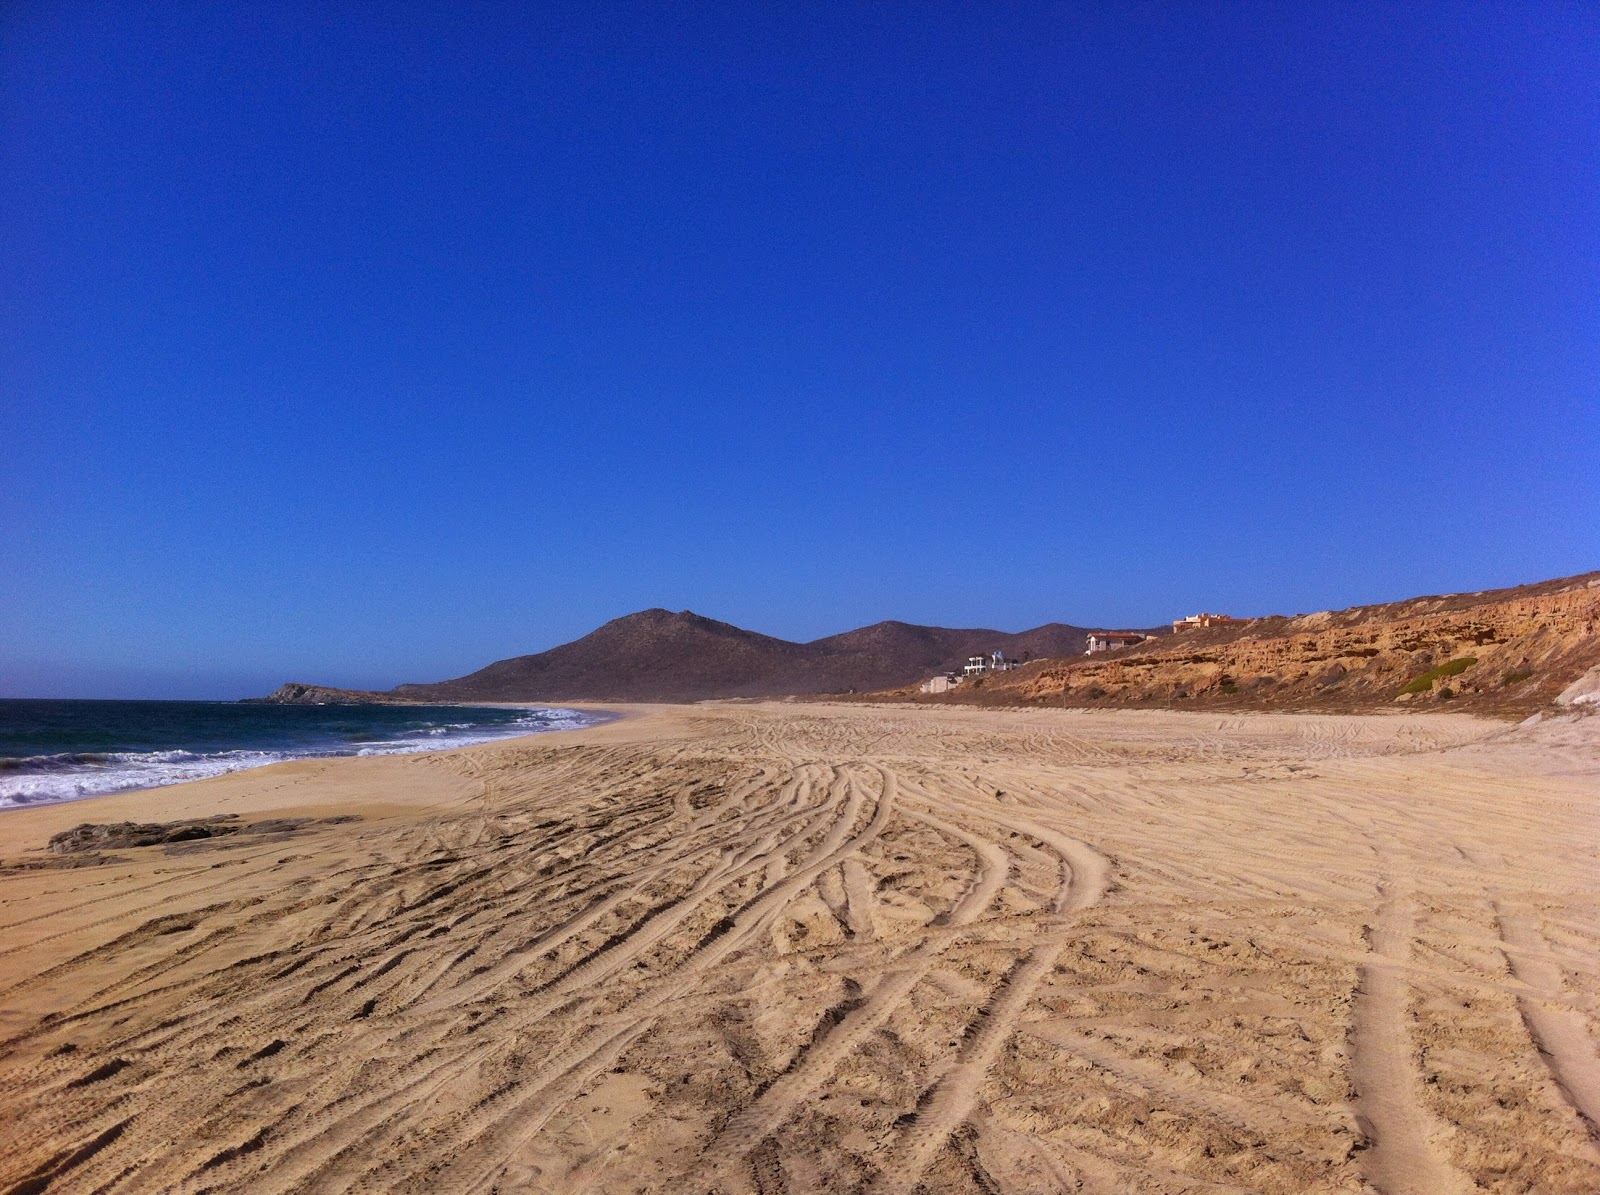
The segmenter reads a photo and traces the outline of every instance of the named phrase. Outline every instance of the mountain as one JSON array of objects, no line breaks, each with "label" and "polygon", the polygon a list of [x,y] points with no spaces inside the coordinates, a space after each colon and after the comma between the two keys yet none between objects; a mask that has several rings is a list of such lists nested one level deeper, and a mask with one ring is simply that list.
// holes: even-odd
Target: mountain
[{"label": "mountain", "polygon": [[[615,619],[579,639],[543,652],[502,660],[462,677],[434,683],[404,684],[385,694],[355,694],[330,700],[440,702],[602,700],[631,701],[688,701],[721,697],[758,697],[828,693],[890,688],[961,666],[968,656],[1001,651],[1012,657],[1081,653],[1089,629],[1054,623],[1019,633],[919,626],[891,620],[807,643],[797,643],[750,631],[687,611],[651,609]],[[291,683],[264,700],[291,703],[320,700],[339,690]]]},{"label": "mountain", "polygon": [[[1600,571],[1507,589],[1425,597],[1293,617],[1271,616],[1191,629],[1099,655],[1041,661],[958,688],[933,700],[952,703],[1290,710],[1447,709],[1515,716],[1573,700],[1580,678],[1600,674]],[[903,700],[930,700],[910,688],[881,696]]]},{"label": "mountain", "polygon": [[[905,677],[902,684],[961,666],[968,657],[1000,650],[1012,659],[1035,658],[1082,653],[1087,635],[1098,628],[1081,628],[1055,622],[1016,634],[984,629],[949,629],[888,621],[818,640],[807,646],[850,665],[851,679],[843,688],[865,689],[887,687],[876,678],[894,675]],[[794,692],[839,692],[840,687],[824,687]]]},{"label": "mountain", "polygon": [[651,609],[610,621],[584,637],[541,653],[502,660],[460,678],[429,684],[405,684],[393,690],[397,696],[429,701],[606,699],[680,701],[712,696],[751,696],[787,692],[785,679],[803,671],[810,658],[805,647],[691,613]]}]

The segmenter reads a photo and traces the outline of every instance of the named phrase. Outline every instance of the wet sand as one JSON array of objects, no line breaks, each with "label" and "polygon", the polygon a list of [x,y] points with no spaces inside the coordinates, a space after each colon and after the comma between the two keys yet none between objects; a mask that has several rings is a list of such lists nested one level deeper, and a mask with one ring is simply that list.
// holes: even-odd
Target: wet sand
[{"label": "wet sand", "polygon": [[1291,716],[766,705],[639,707],[620,723],[431,755],[297,762],[167,789],[0,815],[0,852],[14,862],[78,821],[358,815],[360,822],[129,850],[97,868],[0,871],[0,1191],[1379,1192],[1600,1192],[1600,717],[1521,728],[1459,716]]}]

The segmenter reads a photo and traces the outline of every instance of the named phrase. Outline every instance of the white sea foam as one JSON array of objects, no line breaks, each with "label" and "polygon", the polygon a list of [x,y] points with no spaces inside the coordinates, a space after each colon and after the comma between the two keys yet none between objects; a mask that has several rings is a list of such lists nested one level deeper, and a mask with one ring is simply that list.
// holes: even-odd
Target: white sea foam
[{"label": "white sea foam", "polygon": [[[0,808],[56,803],[130,790],[162,786],[280,762],[295,757],[287,752],[235,751],[201,754],[178,751],[104,753],[97,761],[0,776]],[[23,762],[44,764],[44,760]]]},{"label": "white sea foam", "polygon": [[599,720],[574,710],[535,707],[510,722],[489,726],[465,722],[407,728],[395,739],[351,742],[342,749],[292,750],[237,750],[201,753],[178,750],[37,756],[14,761],[9,769],[0,772],[0,809],[57,803],[196,780],[294,759],[348,755],[375,756],[440,751],[551,730],[577,729]]},{"label": "white sea foam", "polygon": [[495,726],[484,726],[471,723],[454,723],[408,730],[399,738],[351,745],[360,748],[352,753],[359,755],[388,755],[438,751],[550,730],[573,729],[592,724],[596,719],[576,711],[552,708],[529,709],[523,716],[509,723]]}]

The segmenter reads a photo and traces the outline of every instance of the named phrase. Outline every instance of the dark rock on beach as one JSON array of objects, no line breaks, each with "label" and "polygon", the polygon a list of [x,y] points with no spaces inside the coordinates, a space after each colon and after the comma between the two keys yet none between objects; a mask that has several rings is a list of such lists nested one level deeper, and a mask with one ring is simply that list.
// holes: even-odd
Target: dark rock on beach
[{"label": "dark rock on beach", "polygon": [[166,823],[141,823],[127,822],[103,824],[84,823],[50,837],[47,849],[53,853],[64,854],[120,848],[140,847],[203,839],[239,833],[243,827],[236,815],[219,815],[200,819],[190,819]]},{"label": "dark rock on beach", "polygon": [[320,819],[308,818],[279,818],[250,823],[241,823],[237,815],[229,814],[196,819],[187,819],[164,823],[140,823],[128,822],[101,824],[84,823],[51,837],[46,848],[59,856],[113,849],[188,843],[237,835],[284,835],[315,825],[341,824],[361,820],[352,814]]}]

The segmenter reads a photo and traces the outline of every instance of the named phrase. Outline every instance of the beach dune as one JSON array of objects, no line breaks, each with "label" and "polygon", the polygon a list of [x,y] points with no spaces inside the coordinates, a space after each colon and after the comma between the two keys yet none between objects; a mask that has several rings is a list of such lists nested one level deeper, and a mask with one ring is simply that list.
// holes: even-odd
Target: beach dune
[{"label": "beach dune", "polygon": [[[774,703],[640,708],[604,726],[429,755],[291,763],[178,787],[0,816],[0,1192],[642,1191],[1093,1192],[1593,1192],[1600,1189],[1600,865],[1600,716],[1519,727],[1456,715],[1339,716],[838,706]],[[156,821],[234,813],[257,832],[101,853],[89,867],[42,849],[51,835],[80,822]]]}]

